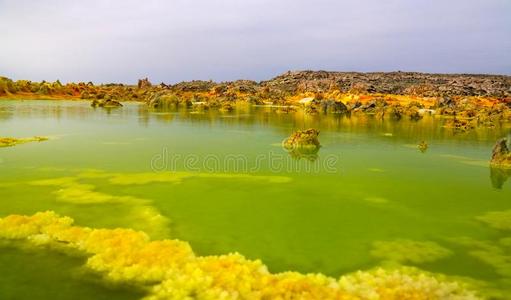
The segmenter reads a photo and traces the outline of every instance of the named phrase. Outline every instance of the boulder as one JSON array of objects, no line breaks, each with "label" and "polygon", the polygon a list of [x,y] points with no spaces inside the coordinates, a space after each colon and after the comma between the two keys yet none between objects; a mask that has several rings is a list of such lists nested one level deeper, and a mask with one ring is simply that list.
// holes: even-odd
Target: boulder
[{"label": "boulder", "polygon": [[319,130],[311,128],[309,129],[294,132],[291,136],[284,140],[282,144],[284,148],[288,149],[303,148],[319,148],[320,146],[319,139],[318,141]]},{"label": "boulder", "polygon": [[151,82],[149,81],[147,77],[143,79],[139,79],[138,81],[138,85],[137,85],[139,89],[148,88],[152,86]]},{"label": "boulder", "polygon": [[115,100],[107,99],[109,100],[101,100],[95,99],[91,101],[91,107],[95,107],[94,108],[98,107],[107,108],[111,108],[122,107],[123,105],[119,102]]},{"label": "boulder", "polygon": [[474,128],[474,123],[468,120],[458,119],[455,116],[454,118],[446,120],[444,127],[448,128],[452,128],[455,132],[465,132],[470,130]]},{"label": "boulder", "polygon": [[409,115],[410,120],[417,121],[421,119],[422,119],[421,109],[423,109],[424,108],[422,104],[416,101],[413,101],[409,103],[405,110],[405,113],[408,117]]},{"label": "boulder", "polygon": [[492,155],[490,163],[491,166],[500,168],[511,169],[511,161],[510,140],[509,142],[507,138],[502,138],[496,143],[492,151]]},{"label": "boulder", "polygon": [[88,91],[85,90],[80,93],[80,98],[83,99],[90,99],[91,97],[91,96]]},{"label": "boulder", "polygon": [[100,106],[100,102],[102,101],[95,99],[94,98],[91,102],[90,106],[95,108]]},{"label": "boulder", "polygon": [[358,100],[353,99],[353,100],[348,101],[347,106],[348,110],[351,111],[357,109],[359,109],[362,105],[362,103]]},{"label": "boulder", "polygon": [[231,103],[227,102],[222,102],[220,107],[219,110],[219,111],[224,112],[230,112],[234,110],[234,106]]},{"label": "boulder", "polygon": [[264,104],[263,100],[259,97],[252,95],[251,95],[247,97],[247,102],[253,105],[264,105]]},{"label": "boulder", "polygon": [[423,118],[423,117],[420,113],[419,109],[415,107],[411,107],[406,110],[406,114],[410,117],[410,120],[417,121]]},{"label": "boulder", "polygon": [[387,106],[387,103],[385,99],[381,98],[378,97],[378,98],[373,99],[368,102],[365,104],[360,106],[360,110],[361,110],[366,113],[375,113],[378,111],[380,111]]},{"label": "boulder", "polygon": [[489,127],[493,127],[500,122],[505,121],[508,117],[509,113],[509,109],[503,104],[499,104],[491,107],[484,107],[479,109],[475,112],[475,116],[479,124],[485,126]]},{"label": "boulder", "polygon": [[444,96],[436,100],[435,106],[438,108],[443,107],[447,107],[454,108],[454,107],[456,104],[452,98],[448,96]]},{"label": "boulder", "polygon": [[17,90],[16,86],[12,80],[8,78],[0,76],[0,95],[6,95],[8,94],[17,92]]},{"label": "boulder", "polygon": [[401,119],[403,114],[404,114],[404,110],[402,106],[398,104],[395,104],[388,107],[385,112],[385,116],[387,116],[394,120],[399,120]]},{"label": "boulder", "polygon": [[305,113],[308,114],[314,114],[318,113],[319,109],[320,100],[317,99],[313,97],[307,97],[309,98],[304,98],[298,101],[298,102],[303,108]]},{"label": "boulder", "polygon": [[153,108],[162,108],[175,106],[179,104],[180,102],[180,98],[173,94],[161,93],[156,93],[149,97],[148,105]]},{"label": "boulder", "polygon": [[46,83],[41,84],[39,88],[38,93],[42,95],[51,95],[53,91],[51,84],[44,82]]},{"label": "boulder", "polygon": [[444,107],[437,108],[435,113],[439,115],[454,116],[456,115],[456,110],[452,107],[448,106],[444,106]]},{"label": "boulder", "polygon": [[304,108],[304,112],[307,114],[317,114],[318,112],[318,106],[316,105],[312,105],[313,104],[309,105],[306,105]]},{"label": "boulder", "polygon": [[419,143],[418,146],[419,151],[423,153],[426,152],[427,148],[428,150],[428,144],[424,141],[423,141]]},{"label": "boulder", "polygon": [[107,108],[122,107],[123,105],[119,102],[118,101],[109,99],[110,100],[105,100],[102,107]]},{"label": "boulder", "polygon": [[324,99],[320,101],[321,110],[325,113],[345,113],[349,110],[348,109],[346,105],[340,101],[338,101],[330,99],[328,100]]}]

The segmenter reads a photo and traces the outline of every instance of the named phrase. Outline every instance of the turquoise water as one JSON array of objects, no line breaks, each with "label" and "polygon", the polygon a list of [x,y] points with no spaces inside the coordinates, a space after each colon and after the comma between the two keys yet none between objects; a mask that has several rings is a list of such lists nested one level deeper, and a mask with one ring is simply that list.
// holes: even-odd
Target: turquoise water
[{"label": "turquoise water", "polygon": [[[402,264],[416,266],[424,270],[485,281],[492,288],[503,293],[511,286],[511,247],[501,240],[510,236],[505,227],[506,220],[481,218],[489,212],[504,212],[511,209],[511,173],[491,171],[488,162],[494,142],[511,131],[511,127],[479,128],[467,133],[456,133],[442,126],[442,119],[427,116],[421,121],[380,121],[368,116],[347,117],[328,115],[279,114],[269,107],[240,107],[233,113],[208,112],[200,114],[185,110],[154,111],[141,104],[129,103],[117,110],[91,109],[86,101],[9,101],[0,101],[0,137],[49,136],[50,141],[0,148],[0,217],[12,214],[28,214],[49,210],[74,218],[78,225],[109,228],[127,227],[145,231],[155,239],[170,237],[188,241],[199,255],[222,254],[236,251],[252,259],[261,259],[273,271],[319,272],[334,276],[382,265]],[[36,255],[11,246],[0,247],[0,266],[2,273],[13,270],[0,279],[0,299],[29,299],[28,288],[41,293],[39,299],[52,298],[59,287],[44,283],[70,278],[61,298],[90,299],[93,294],[110,299],[137,299],[141,292],[123,287],[110,287],[77,271],[84,261],[32,248]],[[319,128],[322,147],[317,154],[297,158],[281,148],[280,143],[296,129]],[[62,185],[41,184],[40,180],[70,177],[74,183],[62,191]],[[407,241],[427,242],[413,259],[405,248]],[[178,181],[154,179],[160,174],[177,174],[184,177]],[[498,251],[481,250],[481,241],[498,246]],[[416,146],[424,139],[430,147],[423,154]],[[128,201],[119,201],[124,196],[130,196]]]}]

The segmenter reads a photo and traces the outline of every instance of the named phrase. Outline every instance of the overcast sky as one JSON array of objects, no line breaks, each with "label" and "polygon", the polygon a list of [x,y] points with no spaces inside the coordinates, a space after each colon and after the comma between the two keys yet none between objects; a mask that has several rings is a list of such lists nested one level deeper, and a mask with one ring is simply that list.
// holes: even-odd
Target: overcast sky
[{"label": "overcast sky", "polygon": [[117,1],[97,0],[77,1],[65,0],[0,0],[0,74],[16,79],[109,82],[133,83],[139,78],[147,76],[154,82],[173,82],[195,79],[212,79],[217,81],[239,79],[263,80],[289,70],[312,69],[355,71],[407,71],[511,74],[511,0],[220,0]]}]

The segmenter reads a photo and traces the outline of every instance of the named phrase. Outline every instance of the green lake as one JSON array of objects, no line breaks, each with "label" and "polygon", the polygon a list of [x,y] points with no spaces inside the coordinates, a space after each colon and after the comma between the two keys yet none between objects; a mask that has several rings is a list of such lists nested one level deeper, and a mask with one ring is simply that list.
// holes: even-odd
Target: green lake
[{"label": "green lake", "polygon": [[[0,217],[51,210],[74,219],[77,225],[99,228],[123,227],[146,231],[153,239],[174,238],[189,242],[197,254],[204,255],[238,252],[251,259],[261,259],[272,272],[288,271],[318,272],[333,276],[399,263],[438,273],[484,281],[495,294],[511,292],[511,226],[505,216],[511,217],[511,171],[491,170],[488,163],[494,143],[511,132],[510,124],[494,128],[477,128],[463,134],[443,127],[443,119],[427,116],[419,121],[377,120],[371,116],[305,115],[301,113],[282,114],[270,107],[241,106],[231,113],[213,111],[198,113],[183,109],[151,110],[143,104],[129,103],[118,109],[93,109],[84,101],[21,101],[1,100],[0,105],[0,137],[18,137],[47,136],[51,140],[0,148]],[[2,241],[0,249],[0,299],[139,299],[143,293],[135,287],[110,286],[82,269],[84,258],[74,257],[40,249],[24,249]],[[313,127],[319,129],[321,146],[317,154],[289,153],[281,147],[281,142],[294,131]],[[428,257],[407,258],[406,241],[428,242],[433,253]],[[425,152],[419,151],[417,144],[425,140],[429,146]],[[65,188],[59,185],[63,177],[72,183]],[[160,174],[179,174],[175,180]],[[41,184],[46,179],[55,179],[53,184]],[[399,247],[385,248],[387,241]],[[495,217],[488,212],[503,212]],[[405,253],[399,253],[400,242]]]}]

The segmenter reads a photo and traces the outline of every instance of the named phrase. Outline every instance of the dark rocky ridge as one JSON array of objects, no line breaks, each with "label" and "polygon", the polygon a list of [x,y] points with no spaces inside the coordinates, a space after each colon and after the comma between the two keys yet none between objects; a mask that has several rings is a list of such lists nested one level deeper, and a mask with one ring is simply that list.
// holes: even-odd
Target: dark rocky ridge
[{"label": "dark rocky ridge", "polygon": [[260,82],[261,86],[279,90],[292,94],[300,92],[314,92],[327,91],[331,89],[337,89],[343,92],[395,94],[402,95],[433,96],[478,96],[507,97],[511,96],[511,76],[501,75],[466,74],[435,74],[411,72],[374,72],[370,73],[350,72],[306,71],[289,71],[270,80]]},{"label": "dark rocky ridge", "polygon": [[404,95],[424,97],[452,97],[480,96],[500,99],[507,103],[511,103],[511,76],[501,75],[453,74],[434,74],[410,72],[375,72],[371,73],[349,72],[305,71],[289,71],[272,79],[259,82],[247,80],[240,80],[219,83],[211,81],[203,81],[199,80],[172,84],[164,84],[152,85],[147,78],[140,80],[137,85],[109,84],[95,85],[91,83],[69,83],[64,85],[57,81],[52,83],[44,81],[40,83],[23,80],[14,81],[8,78],[0,77],[0,97],[10,97],[15,94],[22,94],[23,98],[31,95],[35,97],[46,96],[50,98],[57,98],[108,99],[123,101],[148,101],[154,93],[173,94],[179,96],[190,93],[205,96],[217,97],[219,101],[233,101],[240,95],[253,97],[252,102],[260,100],[282,101],[291,96],[298,96],[302,93],[318,93],[334,91],[353,94],[385,94]]}]

